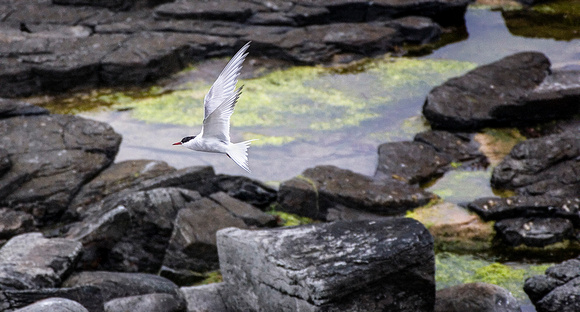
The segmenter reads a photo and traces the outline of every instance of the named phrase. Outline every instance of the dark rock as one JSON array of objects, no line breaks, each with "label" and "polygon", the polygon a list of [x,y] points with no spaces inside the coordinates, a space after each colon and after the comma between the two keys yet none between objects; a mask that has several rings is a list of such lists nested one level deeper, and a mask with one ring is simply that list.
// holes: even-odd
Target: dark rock
[{"label": "dark rock", "polygon": [[445,167],[450,164],[452,159],[448,155],[437,152],[434,148],[422,143],[405,141],[407,142],[392,142],[381,144],[378,150],[379,158],[377,168],[375,175],[375,179],[399,179],[411,184],[426,182],[436,177],[440,176],[446,171]]},{"label": "dark rock", "polygon": [[18,116],[33,115],[45,115],[49,113],[47,109],[36,106],[29,103],[10,99],[4,99],[0,98],[0,119],[5,118]]},{"label": "dark rock", "polygon": [[103,301],[107,302],[113,299],[118,298],[149,294],[167,294],[171,295],[178,300],[181,300],[181,297],[178,286],[166,279],[156,275],[141,273],[131,273],[115,272],[97,271],[87,272],[89,271],[76,273],[63,282],[63,287],[93,286],[100,289]]},{"label": "dark rock", "polygon": [[113,160],[119,148],[121,137],[109,126],[103,123],[73,116],[57,115],[17,117],[0,120],[0,130],[3,134],[0,140],[0,144],[8,153],[12,166],[0,179],[0,204],[32,214],[39,223],[54,222],[54,217],[61,215],[67,207],[73,196],[83,184],[109,165]]},{"label": "dark rock", "polygon": [[513,189],[519,194],[530,195],[538,195],[542,194],[559,197],[577,197],[580,189],[580,144],[580,136],[575,132],[567,132],[524,141],[514,146],[510,153],[499,165],[494,168],[491,180],[492,186],[496,188]]},{"label": "dark rock", "polygon": [[164,4],[157,7],[154,11],[157,18],[193,19],[212,20],[233,20],[243,22],[254,13],[267,10],[264,6],[252,2],[229,0],[220,0],[218,1],[205,2],[201,1],[180,1]]},{"label": "dark rock", "polygon": [[11,167],[12,165],[9,155],[7,151],[1,148],[0,149],[0,178],[1,178],[3,174],[7,172]]},{"label": "dark rock", "polygon": [[0,289],[6,290],[48,288],[58,286],[63,278],[70,272],[81,251],[81,244],[75,241],[61,238],[46,239],[39,233],[29,233],[14,237],[7,242],[0,250]]},{"label": "dark rock", "polygon": [[532,247],[542,247],[571,238],[573,235],[573,225],[569,220],[560,218],[515,218],[511,219],[504,219],[496,222],[494,226],[498,236],[506,243],[513,246],[518,246],[522,244]]},{"label": "dark rock", "polygon": [[268,227],[273,227],[277,225],[276,217],[265,213],[253,206],[231,197],[223,192],[219,192],[211,195],[210,198],[225,208],[231,215],[244,221],[247,226]]},{"label": "dark rock", "polygon": [[532,302],[535,303],[541,299],[551,291],[557,287],[565,283],[561,280],[545,275],[537,275],[526,279],[524,286],[524,290]]},{"label": "dark rock", "polygon": [[8,239],[16,235],[32,231],[34,228],[34,221],[33,217],[29,214],[21,211],[15,211],[8,208],[0,208],[0,215],[2,216],[0,219],[0,240]]},{"label": "dark rock", "polygon": [[[6,290],[0,291],[0,310],[5,311],[11,311],[15,309],[26,307],[39,301],[51,298],[62,298],[71,300],[79,303],[91,312],[103,312],[103,303],[101,291],[98,287],[92,286],[78,286],[80,287],[64,288],[48,288],[25,290]],[[53,311],[53,309],[45,309],[41,311]],[[64,311],[70,312],[68,309]]]},{"label": "dark rock", "polygon": [[247,225],[241,219],[234,216],[225,208],[212,200],[205,198],[191,203],[179,211],[175,220],[175,224],[163,263],[164,267],[175,269],[186,269],[198,272],[208,271],[218,269],[219,266],[216,242],[216,232],[221,229],[228,227],[232,227],[247,228]]},{"label": "dark rock", "polygon": [[509,291],[501,287],[491,284],[478,282],[458,285],[442,289],[436,292],[435,312],[461,312],[465,311],[478,312],[521,312],[518,302]]},{"label": "dark rock", "polygon": [[541,101],[530,101],[526,98],[549,76],[550,61],[542,54],[535,52],[523,52],[509,56],[490,64],[475,69],[460,77],[450,79],[443,84],[430,91],[423,107],[423,113],[434,128],[461,130],[478,129],[484,127],[496,127],[529,124],[560,118],[569,117],[572,113],[570,105],[549,105]]},{"label": "dark rock", "polygon": [[183,299],[179,298],[179,299],[170,294],[160,293],[154,293],[152,294],[147,294],[113,299],[105,303],[104,308],[105,312],[115,312],[136,311],[159,312],[180,312],[185,311],[185,303]]},{"label": "dark rock", "polygon": [[524,284],[524,290],[535,305],[539,312],[550,311],[575,311],[580,305],[580,299],[577,295],[580,288],[580,257],[562,262],[551,267],[546,270],[545,275],[534,276],[527,279]]},{"label": "dark rock", "polygon": [[221,294],[226,286],[225,283],[215,283],[206,285],[191,287],[182,287],[180,290],[187,304],[187,312],[193,312],[222,311],[227,311],[226,307],[223,301]]},{"label": "dark rock", "polygon": [[224,300],[228,309],[239,311],[288,311],[292,310],[315,311],[359,311],[382,310],[413,311],[432,311],[435,299],[433,239],[427,230],[417,221],[403,218],[374,221],[335,222],[290,228],[250,231],[231,228],[218,231],[218,243],[221,270],[225,284]]},{"label": "dark rock", "polygon": [[214,180],[218,190],[226,193],[230,196],[264,210],[277,200],[277,191],[261,182],[256,180],[253,180],[247,177],[241,176],[217,175]]},{"label": "dark rock", "polygon": [[437,152],[449,155],[453,162],[462,163],[462,166],[485,167],[489,164],[486,156],[479,150],[480,144],[473,139],[474,135],[467,133],[450,132],[446,131],[431,130],[415,134],[414,141],[426,144],[435,149]]},{"label": "dark rock", "polygon": [[576,226],[580,226],[580,198],[563,198],[548,196],[513,196],[506,198],[497,198],[493,197],[485,198],[480,198],[468,204],[468,208],[478,214],[486,221],[520,217],[553,217],[569,219]]},{"label": "dark rock", "polygon": [[394,179],[378,181],[366,176],[332,166],[319,166],[304,171],[301,175],[282,183],[278,195],[279,208],[284,211],[316,219],[327,220],[329,210],[334,209],[341,211],[346,207],[351,209],[383,215],[395,215],[416,207],[424,205],[434,198],[433,194],[426,192],[419,188]]},{"label": "dark rock", "polygon": [[[124,222],[115,222],[117,234],[123,233],[110,249],[102,263],[97,263],[97,267],[109,270],[129,272],[157,272],[160,267],[174,227],[174,221],[179,210],[185,207],[188,202],[199,199],[199,193],[176,188],[158,188],[152,190],[135,192],[123,196],[121,200],[113,203],[106,203],[104,211],[109,211],[120,206],[128,210],[130,217],[130,223],[124,228],[119,228]],[[99,243],[99,236],[95,235],[93,243]]]},{"label": "dark rock", "polygon": [[580,289],[580,276],[554,289],[536,303],[537,312],[574,312],[580,310]]},{"label": "dark rock", "polygon": [[113,164],[102,172],[88,183],[83,185],[70,204],[72,208],[92,204],[110,195],[135,186],[146,180],[154,178],[165,174],[175,172],[174,168],[161,161],[147,160],[130,160]]},{"label": "dark rock", "polygon": [[432,21],[430,18],[417,16],[407,16],[390,21],[387,25],[389,25],[397,29],[405,40],[410,43],[421,44],[426,44],[438,40],[442,32],[440,25]]},{"label": "dark rock", "polygon": [[14,310],[14,312],[43,312],[47,311],[56,312],[90,312],[79,303],[75,301],[69,299],[61,298],[49,298],[37,302],[33,304],[20,309]]}]

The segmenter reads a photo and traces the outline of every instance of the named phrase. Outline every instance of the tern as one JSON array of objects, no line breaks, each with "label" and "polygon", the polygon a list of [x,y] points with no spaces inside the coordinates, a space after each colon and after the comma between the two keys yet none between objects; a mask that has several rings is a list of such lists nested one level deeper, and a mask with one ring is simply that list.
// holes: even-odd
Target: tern
[{"label": "tern", "polygon": [[222,71],[204,98],[204,117],[201,132],[195,136],[186,136],[179,142],[173,143],[173,145],[181,145],[192,150],[206,152],[221,153],[225,154],[243,169],[250,173],[250,169],[248,163],[247,151],[252,140],[236,143],[230,143],[230,118],[234,111],[234,108],[241,94],[243,86],[237,89],[236,86],[244,60],[248,54],[246,52],[250,45],[249,41],[235,54]]}]

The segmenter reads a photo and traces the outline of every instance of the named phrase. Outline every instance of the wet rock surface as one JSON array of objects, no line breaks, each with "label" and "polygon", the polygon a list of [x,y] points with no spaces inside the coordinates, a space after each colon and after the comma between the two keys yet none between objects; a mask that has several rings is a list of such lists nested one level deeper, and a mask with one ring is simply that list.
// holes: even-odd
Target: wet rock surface
[{"label": "wet rock surface", "polygon": [[221,0],[217,1],[138,1],[122,0],[100,1],[71,0],[49,1],[18,1],[2,0],[0,10],[3,14],[0,29],[4,44],[0,48],[0,97],[24,96],[45,92],[59,92],[69,88],[135,84],[153,81],[184,68],[189,63],[210,57],[229,55],[246,42],[253,41],[252,55],[285,60],[290,62],[311,64],[331,61],[336,54],[351,54],[360,57],[393,51],[404,42],[425,43],[437,40],[443,26],[462,25],[468,0],[443,1],[439,0],[415,1],[384,0],[371,2],[349,1],[316,2],[299,0],[266,2]]},{"label": "wet rock surface", "polygon": [[578,296],[580,289],[580,258],[568,260],[547,269],[544,275],[539,275],[526,279],[524,286],[524,290],[535,305],[538,312],[557,311],[577,311],[580,307],[580,296]]},{"label": "wet rock surface", "polygon": [[579,72],[550,71],[550,62],[545,55],[537,52],[523,52],[509,56],[490,64],[476,68],[463,76],[451,79],[430,91],[423,107],[423,113],[434,128],[456,130],[474,130],[486,127],[509,127],[527,125],[533,125],[539,122],[567,118],[580,111],[577,103],[580,96]]},{"label": "wet rock surface", "polygon": [[327,220],[329,215],[341,215],[335,212],[346,209],[353,209],[358,211],[380,215],[398,215],[409,209],[424,205],[436,196],[425,191],[420,188],[395,179],[379,180],[332,166],[317,166],[317,167],[305,170],[302,174],[290,180],[283,182],[280,187],[278,201],[281,209],[288,212],[316,219]]},{"label": "wet rock surface", "polygon": [[[363,311],[396,309],[400,311],[432,311],[435,291],[433,276],[434,265],[433,242],[431,234],[416,220],[395,218],[387,220],[369,221],[337,222],[284,229],[250,231],[231,228],[218,231],[218,246],[220,250],[220,263],[227,295],[222,296],[228,309],[239,311],[324,311],[328,310],[345,311]],[[267,304],[272,301],[276,302],[276,308]],[[264,270],[251,270],[260,267]]]}]

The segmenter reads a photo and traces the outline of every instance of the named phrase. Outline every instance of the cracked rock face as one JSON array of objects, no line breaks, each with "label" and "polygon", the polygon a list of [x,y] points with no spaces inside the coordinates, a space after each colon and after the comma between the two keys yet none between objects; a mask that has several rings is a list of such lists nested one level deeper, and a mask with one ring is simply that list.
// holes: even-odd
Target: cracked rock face
[{"label": "cracked rock face", "polygon": [[0,177],[0,204],[32,214],[39,223],[47,222],[62,213],[67,207],[72,197],[85,182],[112,163],[121,142],[121,137],[107,124],[78,117],[61,115],[42,115],[0,119],[0,132],[4,134],[0,139],[0,145],[5,149],[11,164],[10,169]]},{"label": "cracked rock face", "polygon": [[[433,239],[427,230],[416,220],[393,218],[377,221],[336,222],[281,229],[250,231],[230,228],[219,231],[217,238],[221,269],[227,293],[224,297],[229,310],[238,311],[374,311],[395,309],[399,311],[432,311],[434,302],[434,266]],[[273,307],[270,302],[277,302]]]}]

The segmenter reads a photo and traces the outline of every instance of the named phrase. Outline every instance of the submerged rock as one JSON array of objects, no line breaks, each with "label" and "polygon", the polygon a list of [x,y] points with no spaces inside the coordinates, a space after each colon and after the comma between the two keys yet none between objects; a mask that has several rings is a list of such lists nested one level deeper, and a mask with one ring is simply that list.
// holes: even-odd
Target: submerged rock
[{"label": "submerged rock", "polygon": [[517,300],[512,295],[509,291],[501,287],[491,284],[476,282],[449,287],[437,291],[436,296],[435,312],[461,312],[465,311],[478,312],[520,312],[521,310]]},{"label": "submerged rock", "polygon": [[522,244],[532,247],[542,247],[568,239],[572,238],[574,230],[572,224],[569,220],[560,218],[513,218],[511,219],[505,219],[495,222],[495,228],[499,236],[505,242],[513,246],[518,246]]},{"label": "submerged rock", "polygon": [[250,231],[231,228],[218,231],[218,243],[221,271],[224,278],[225,288],[224,301],[230,311],[366,311],[373,310],[432,311],[435,298],[433,240],[428,231],[417,221],[405,218],[395,218],[376,221],[337,222],[280,229]]},{"label": "submerged rock", "polygon": [[531,125],[544,121],[568,118],[578,112],[580,108],[577,103],[580,98],[580,85],[577,80],[580,76],[580,72],[550,72],[550,61],[543,54],[536,52],[523,52],[509,56],[490,64],[479,67],[460,77],[454,78],[431,90],[426,99],[422,112],[434,128],[458,130],[473,130],[485,127],[511,127],[519,125]]},{"label": "submerged rock", "polygon": [[305,170],[302,174],[281,184],[278,197],[279,208],[288,212],[321,220],[327,220],[330,214],[337,215],[346,208],[353,212],[353,210],[380,215],[395,215],[400,214],[410,209],[424,205],[436,196],[424,191],[420,188],[395,179],[379,180],[332,166],[317,166],[317,167]]}]

